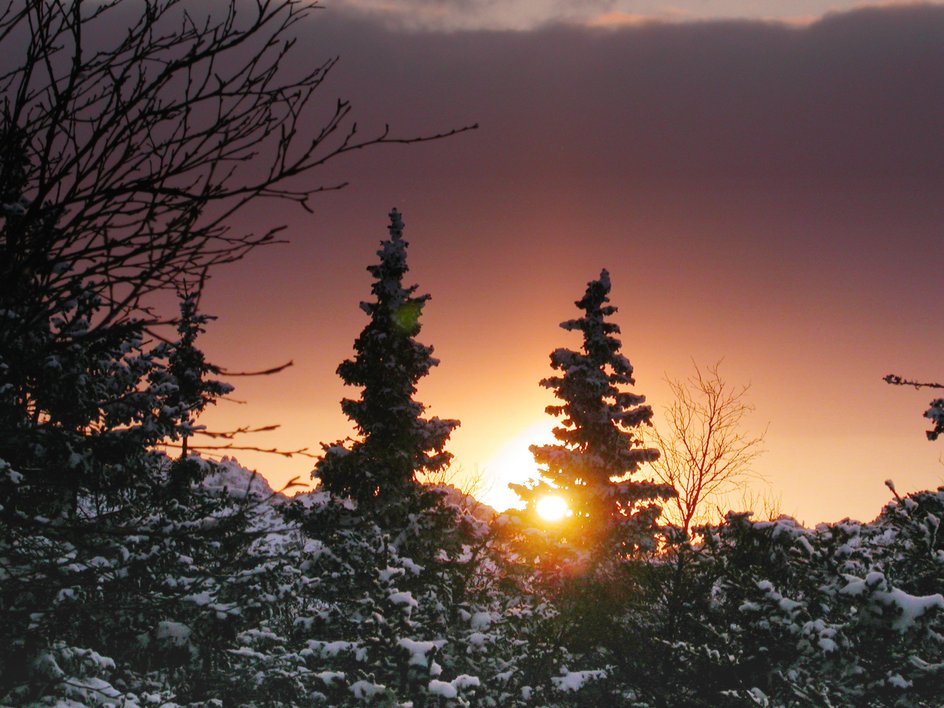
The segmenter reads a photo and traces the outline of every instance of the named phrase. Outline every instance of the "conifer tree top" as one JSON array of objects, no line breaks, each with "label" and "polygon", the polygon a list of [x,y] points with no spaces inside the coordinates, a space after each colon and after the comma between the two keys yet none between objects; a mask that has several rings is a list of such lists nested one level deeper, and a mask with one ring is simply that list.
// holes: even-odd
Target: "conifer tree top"
[{"label": "conifer tree top", "polygon": [[395,206],[388,214],[391,222],[388,227],[388,231],[392,240],[397,240],[401,239],[404,226],[400,213]]}]

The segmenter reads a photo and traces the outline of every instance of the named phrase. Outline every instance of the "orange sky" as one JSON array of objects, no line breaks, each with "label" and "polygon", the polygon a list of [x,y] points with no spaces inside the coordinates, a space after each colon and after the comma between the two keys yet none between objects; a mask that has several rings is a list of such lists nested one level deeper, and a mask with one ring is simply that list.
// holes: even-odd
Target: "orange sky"
[{"label": "orange sky", "polygon": [[[510,480],[487,479],[497,454],[525,430],[550,424],[543,412],[550,395],[538,386],[553,348],[578,344],[557,323],[576,314],[573,303],[603,266],[610,269],[625,353],[636,367],[637,388],[658,411],[669,402],[665,379],[723,358],[722,372],[734,384],[752,383],[753,431],[767,428],[766,452],[757,465],[782,510],[810,523],[850,516],[872,519],[889,496],[882,482],[891,476],[903,492],[942,484],[941,445],[924,441],[922,413],[931,394],[885,385],[881,376],[893,372],[931,379],[944,377],[939,359],[944,340],[938,311],[944,238],[944,13],[938,8],[895,8],[832,18],[803,29],[744,23],[630,27],[605,33],[564,26],[524,32],[413,33],[384,29],[377,23],[318,12],[299,59],[340,52],[343,60],[323,89],[325,98],[350,97],[364,131],[389,122],[403,135],[480,122],[480,130],[435,144],[364,152],[336,167],[329,176],[351,179],[347,190],[320,198],[315,216],[269,208],[246,216],[247,225],[269,223],[274,214],[288,222],[291,244],[267,250],[216,274],[203,301],[205,309],[220,316],[204,340],[213,361],[233,369],[262,368],[293,358],[297,366],[277,377],[235,381],[243,405],[222,403],[203,421],[212,427],[282,422],[282,431],[250,442],[292,448],[334,441],[350,432],[337,401],[348,395],[333,372],[366,321],[356,303],[369,295],[369,274],[392,205],[403,211],[413,280],[431,295],[420,340],[434,346],[442,364],[422,383],[419,397],[433,414],[463,421],[449,446],[462,470],[483,473],[494,494]],[[238,456],[278,484],[297,474],[307,483],[312,460]]]}]

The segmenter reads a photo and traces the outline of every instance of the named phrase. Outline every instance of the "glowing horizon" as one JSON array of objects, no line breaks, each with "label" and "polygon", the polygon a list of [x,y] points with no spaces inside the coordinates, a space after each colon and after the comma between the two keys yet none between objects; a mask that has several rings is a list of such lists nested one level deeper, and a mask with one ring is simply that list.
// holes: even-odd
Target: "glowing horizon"
[{"label": "glowing horizon", "polygon": [[[809,523],[876,516],[891,496],[883,482],[891,476],[902,494],[942,484],[941,446],[924,438],[928,392],[888,386],[881,379],[891,373],[938,381],[944,336],[932,305],[939,297],[944,217],[943,63],[936,59],[944,31],[944,7],[897,6],[839,15],[810,26],[792,28],[760,22],[645,25],[594,32],[567,25],[519,32],[402,33],[374,19],[344,17],[329,9],[300,31],[304,56],[340,55],[344,58],[324,84],[325,96],[350,98],[361,131],[381,131],[387,122],[398,135],[428,134],[479,121],[479,131],[422,145],[357,153],[327,175],[352,186],[320,197],[314,218],[299,209],[249,211],[240,226],[257,229],[286,221],[289,242],[214,273],[201,305],[218,317],[204,337],[208,360],[234,370],[258,370],[294,359],[295,367],[278,376],[235,380],[242,407],[220,402],[202,422],[215,429],[282,422],[283,428],[257,441],[265,447],[312,449],[353,434],[338,401],[354,394],[334,374],[365,322],[357,304],[369,295],[369,273],[391,206],[404,213],[412,282],[433,297],[422,312],[420,339],[442,363],[421,381],[417,396],[431,415],[462,420],[446,447],[463,473],[484,472],[496,507],[517,501],[504,487],[534,471],[522,433],[531,426],[553,426],[543,408],[554,401],[537,383],[549,374],[548,353],[580,344],[557,324],[576,315],[574,302],[603,266],[610,269],[624,353],[635,366],[635,392],[646,396],[658,419],[672,395],[663,378],[685,378],[693,366],[724,360],[723,374],[734,385],[751,383],[752,432],[768,430],[757,492],[780,499],[781,510]],[[243,463],[261,470],[277,486],[295,475],[309,483],[313,460],[237,454]],[[516,447],[518,463],[502,463],[508,445]]]}]

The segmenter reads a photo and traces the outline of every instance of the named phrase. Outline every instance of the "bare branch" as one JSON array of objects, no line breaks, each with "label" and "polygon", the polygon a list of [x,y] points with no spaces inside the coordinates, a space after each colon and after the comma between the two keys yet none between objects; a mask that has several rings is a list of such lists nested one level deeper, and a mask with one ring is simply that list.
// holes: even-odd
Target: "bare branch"
[{"label": "bare branch", "polygon": [[0,208],[0,226],[6,240],[0,249],[0,295],[23,286],[25,280],[40,281],[51,298],[77,280],[94,290],[108,305],[94,326],[103,329],[113,322],[141,316],[145,298],[156,291],[173,290],[202,277],[210,267],[238,261],[255,248],[282,242],[279,225],[257,233],[239,231],[232,218],[249,203],[261,199],[288,200],[311,212],[314,195],[343,187],[345,182],[323,184],[312,178],[319,168],[343,154],[383,144],[412,144],[441,139],[477,128],[473,125],[417,136],[394,136],[388,126],[370,136],[360,134],[349,103],[340,99],[320,124],[312,119],[319,88],[338,62],[337,57],[301,70],[291,69],[296,29],[317,7],[314,3],[286,0],[254,3],[232,0],[206,5],[184,0],[151,0],[147,3],[25,3],[0,13],[0,35],[6,46],[23,47],[11,66],[0,66],[0,136],[16,135],[26,159],[15,195],[3,194],[4,202],[20,204],[15,213]]},{"label": "bare branch", "polygon": [[263,376],[272,375],[281,372],[294,365],[293,360],[286,363],[269,369],[252,372],[234,372],[224,369],[220,369],[219,373],[227,377],[240,377]]},{"label": "bare branch", "polygon": [[[311,453],[308,448],[302,448],[294,450],[282,450],[275,448],[263,448],[255,446],[239,446],[230,444],[224,445],[197,445],[189,444],[188,449],[193,452],[218,451],[250,451],[276,455],[290,458],[296,455],[317,460],[318,455]],[[169,443],[163,445],[169,448],[181,449],[180,445]]]},{"label": "bare branch", "polygon": [[686,381],[666,379],[676,400],[665,408],[665,423],[652,427],[649,442],[660,449],[662,455],[651,464],[658,480],[676,487],[679,496],[669,501],[663,512],[667,518],[689,532],[694,524],[706,521],[713,503],[741,486],[750,478],[758,476],[750,467],[763,450],[764,433],[755,436],[743,432],[744,421],[754,410],[754,406],[745,401],[750,386],[732,387],[719,373],[720,361],[703,370],[695,364],[695,373]]}]

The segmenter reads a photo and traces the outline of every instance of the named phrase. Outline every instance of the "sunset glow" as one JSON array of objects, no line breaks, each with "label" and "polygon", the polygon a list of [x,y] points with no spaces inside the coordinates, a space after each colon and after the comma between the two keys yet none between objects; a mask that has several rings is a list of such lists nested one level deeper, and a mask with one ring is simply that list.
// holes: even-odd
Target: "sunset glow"
[{"label": "sunset glow", "polygon": [[[252,213],[239,225],[261,229],[284,222],[289,242],[214,273],[201,307],[219,318],[205,335],[209,360],[233,370],[258,370],[293,359],[296,365],[279,376],[234,380],[242,406],[220,403],[201,420],[211,429],[278,423],[283,427],[248,444],[321,452],[321,445],[356,434],[338,404],[359,392],[343,386],[335,372],[366,320],[357,304],[369,295],[371,264],[391,206],[401,208],[410,245],[410,281],[432,296],[421,312],[419,338],[441,362],[420,384],[417,398],[435,415],[463,422],[446,444],[458,469],[483,478],[482,500],[500,510],[521,503],[506,487],[537,473],[527,445],[547,441],[525,434],[531,425],[553,426],[543,409],[554,401],[537,383],[549,374],[548,353],[577,343],[557,325],[574,314],[574,299],[603,266],[611,271],[624,353],[635,367],[635,392],[646,396],[658,420],[672,395],[664,379],[686,377],[693,367],[722,360],[732,385],[750,384],[756,413],[748,432],[768,431],[756,471],[768,481],[758,494],[779,499],[779,509],[808,522],[874,517],[891,497],[883,481],[892,475],[902,493],[941,484],[940,446],[924,438],[928,393],[884,384],[887,373],[939,380],[944,334],[930,304],[939,300],[944,214],[944,150],[939,117],[944,114],[944,64],[938,60],[944,8],[914,5],[842,13],[862,3],[804,3],[802,7],[717,0],[715,18],[738,16],[742,22],[640,22],[598,31],[559,26],[514,32],[401,32],[373,15],[343,19],[332,9],[301,30],[313,57],[341,54],[324,96],[349,98],[361,131],[382,131],[387,122],[398,135],[432,133],[478,121],[480,130],[427,144],[355,154],[330,176],[351,186],[318,198],[315,217],[291,210]],[[279,485],[296,476],[307,484],[314,460],[241,453],[238,458]],[[785,12],[819,17],[824,9],[837,11],[809,25],[746,21]],[[650,14],[656,11],[618,2],[607,11]],[[410,16],[421,3],[395,4]]]},{"label": "sunset glow", "polygon": [[511,507],[520,507],[522,503],[515,493],[507,487],[510,482],[520,484],[539,477],[539,469],[529,449],[530,445],[542,445],[554,442],[552,433],[553,421],[548,418],[539,421],[519,432],[510,440],[499,448],[487,464],[484,471],[489,481],[489,488],[481,495],[483,500],[497,509],[505,509]]},{"label": "sunset glow", "polygon": [[537,502],[536,511],[539,516],[546,521],[555,522],[560,521],[571,515],[571,513],[566,502],[562,497],[554,495],[550,495],[544,497]]}]

